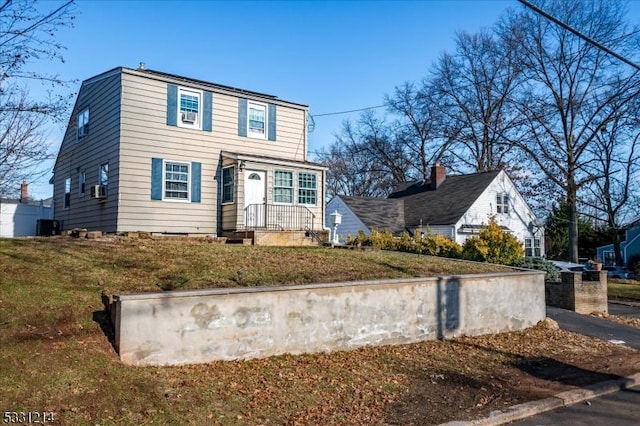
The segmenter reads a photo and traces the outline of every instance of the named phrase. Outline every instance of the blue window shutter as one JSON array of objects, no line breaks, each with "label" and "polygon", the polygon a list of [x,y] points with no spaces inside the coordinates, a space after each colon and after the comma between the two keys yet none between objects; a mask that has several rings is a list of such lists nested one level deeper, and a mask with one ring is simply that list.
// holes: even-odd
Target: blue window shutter
[{"label": "blue window shutter", "polygon": [[276,104],[268,104],[268,140],[272,141],[276,141]]},{"label": "blue window shutter", "polygon": [[151,183],[151,200],[162,200],[162,193],[163,169],[163,160],[160,158],[152,158]]},{"label": "blue window shutter", "polygon": [[177,122],[178,94],[178,89],[177,85],[169,84],[167,87],[167,125],[177,126]]},{"label": "blue window shutter", "polygon": [[203,96],[203,121],[202,130],[210,132],[212,131],[212,109],[213,105],[212,104],[213,97],[211,92],[204,91]]},{"label": "blue window shutter", "polygon": [[191,162],[191,202],[197,203],[201,202],[201,162]]},{"label": "blue window shutter", "polygon": [[238,118],[238,135],[245,137],[247,136],[247,99],[239,98],[238,109],[239,109]]}]

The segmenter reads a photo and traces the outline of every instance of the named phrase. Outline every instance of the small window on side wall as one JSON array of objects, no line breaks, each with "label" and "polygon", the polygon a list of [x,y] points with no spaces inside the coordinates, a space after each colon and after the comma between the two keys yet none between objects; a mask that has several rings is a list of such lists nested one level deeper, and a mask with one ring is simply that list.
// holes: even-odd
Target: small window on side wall
[{"label": "small window on side wall", "polygon": [[530,257],[541,257],[541,238],[525,238],[525,256]]},{"label": "small window on side wall", "polygon": [[71,186],[71,178],[69,177],[65,179],[64,188],[64,208],[69,208],[70,206]]},{"label": "small window on side wall", "polygon": [[223,168],[222,173],[222,203],[233,203],[235,198],[234,190],[235,172],[235,166]]},{"label": "small window on side wall", "polygon": [[505,193],[498,193],[496,199],[496,212],[499,214],[509,214],[509,195]]},{"label": "small window on side wall", "polygon": [[106,186],[108,185],[109,181],[109,165],[107,161],[106,163],[102,163],[99,168],[99,174],[98,179],[99,185]]},{"label": "small window on side wall", "polygon": [[80,112],[77,117],[77,138],[78,140],[84,137],[88,134],[89,128],[89,108],[86,108]]},{"label": "small window on side wall", "polygon": [[86,185],[86,174],[84,171],[80,172],[79,172],[78,176],[79,192],[79,196],[81,196],[81,197],[85,195]]}]

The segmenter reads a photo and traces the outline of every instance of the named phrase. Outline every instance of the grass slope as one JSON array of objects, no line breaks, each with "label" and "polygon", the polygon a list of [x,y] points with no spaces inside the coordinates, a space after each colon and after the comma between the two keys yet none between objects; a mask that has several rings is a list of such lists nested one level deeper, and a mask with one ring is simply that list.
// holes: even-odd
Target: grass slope
[{"label": "grass slope", "polygon": [[[502,269],[492,265],[474,265],[440,259],[389,253],[306,248],[227,247],[198,241],[117,240],[93,241],[54,238],[50,239],[0,240],[0,407],[1,411],[54,412],[55,424],[176,424],[431,424],[472,417],[584,383],[587,371],[593,381],[631,372],[640,365],[638,352],[559,331],[538,329],[492,336],[322,354],[274,357],[243,362],[217,362],[195,366],[139,368],[122,365],[101,328],[105,318],[100,301],[100,292],[158,291],[158,285],[191,288],[248,285],[269,285],[488,271]],[[562,381],[534,375],[531,369],[543,365],[562,368]],[[571,383],[572,372],[579,376]]]}]

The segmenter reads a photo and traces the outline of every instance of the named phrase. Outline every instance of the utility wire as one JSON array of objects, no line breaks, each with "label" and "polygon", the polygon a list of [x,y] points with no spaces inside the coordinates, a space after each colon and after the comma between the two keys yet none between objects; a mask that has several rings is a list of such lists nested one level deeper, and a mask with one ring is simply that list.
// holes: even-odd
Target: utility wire
[{"label": "utility wire", "polygon": [[339,115],[363,111],[385,107],[387,105],[380,105],[376,106],[368,107],[356,109],[344,111],[327,113],[319,114],[312,114],[313,117],[318,117],[335,115]]},{"label": "utility wire", "polygon": [[550,20],[570,32],[601,50],[611,55],[625,63],[640,71],[640,66],[623,56],[608,48],[602,44],[575,29],[564,22],[554,17],[526,0],[517,0],[521,3],[535,12]]}]

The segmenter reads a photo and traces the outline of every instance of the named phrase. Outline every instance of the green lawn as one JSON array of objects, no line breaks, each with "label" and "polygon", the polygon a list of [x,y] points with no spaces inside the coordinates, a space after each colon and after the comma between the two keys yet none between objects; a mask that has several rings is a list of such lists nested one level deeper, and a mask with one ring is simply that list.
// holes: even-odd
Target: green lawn
[{"label": "green lawn", "polygon": [[640,281],[634,280],[608,279],[608,297],[610,300],[629,301],[640,302]]}]

